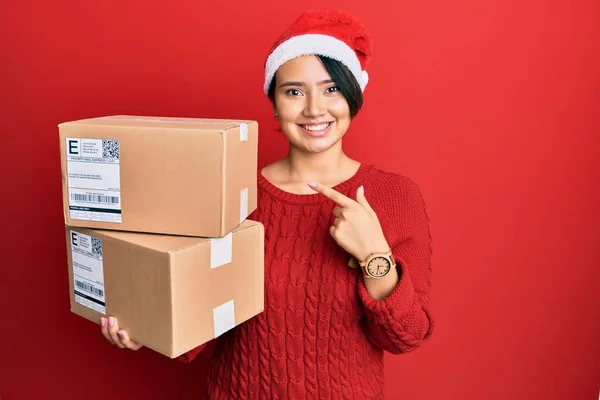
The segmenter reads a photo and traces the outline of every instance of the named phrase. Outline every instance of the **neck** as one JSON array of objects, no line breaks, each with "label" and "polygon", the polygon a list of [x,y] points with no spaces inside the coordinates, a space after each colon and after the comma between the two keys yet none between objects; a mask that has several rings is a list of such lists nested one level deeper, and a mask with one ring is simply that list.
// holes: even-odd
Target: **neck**
[{"label": "neck", "polygon": [[326,151],[321,153],[306,153],[294,147],[290,147],[288,156],[286,158],[289,176],[292,180],[301,181],[324,181],[335,180],[345,173],[355,162],[352,160],[342,151],[341,142]]}]

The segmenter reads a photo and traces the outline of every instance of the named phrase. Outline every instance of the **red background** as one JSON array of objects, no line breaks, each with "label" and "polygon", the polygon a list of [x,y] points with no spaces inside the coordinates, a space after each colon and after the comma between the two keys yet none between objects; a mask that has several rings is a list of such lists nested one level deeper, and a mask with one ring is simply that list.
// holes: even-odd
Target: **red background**
[{"label": "red background", "polygon": [[[600,105],[598,1],[533,1],[427,0],[389,3],[346,0],[324,4],[343,7],[357,14],[373,33],[374,53],[364,111],[347,134],[346,149],[355,157],[407,175],[418,182],[428,203],[434,241],[434,304],[438,328],[430,342],[413,354],[386,358],[387,396],[392,399],[580,400],[597,398],[600,374],[599,161]],[[261,127],[260,162],[265,163],[285,155],[285,143],[274,129],[270,106],[261,91],[263,61],[272,40],[306,7],[324,5],[320,2],[230,1],[204,2],[177,0],[172,2],[104,1],[0,1],[0,88],[3,138],[2,173],[2,263],[0,285],[0,394],[3,400],[47,398],[130,399],[197,398],[201,394],[205,359],[186,366],[146,350],[126,353],[107,344],[96,326],[69,312],[67,272],[63,233],[57,124],[72,119],[116,113],[258,119]]]}]

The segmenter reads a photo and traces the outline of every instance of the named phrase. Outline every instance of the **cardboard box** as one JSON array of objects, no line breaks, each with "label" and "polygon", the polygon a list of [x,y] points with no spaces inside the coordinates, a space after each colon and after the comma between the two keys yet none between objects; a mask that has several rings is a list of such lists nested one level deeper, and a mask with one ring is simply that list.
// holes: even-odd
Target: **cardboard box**
[{"label": "cardboard box", "polygon": [[110,116],[67,122],[59,125],[64,218],[67,225],[92,228],[201,237],[222,237],[229,233],[256,209],[258,133],[258,122],[210,119],[122,116]]},{"label": "cardboard box", "polygon": [[176,357],[218,336],[264,311],[264,228],[262,224],[248,219],[223,238],[212,239],[115,231],[97,230],[66,226],[71,312],[99,324],[101,316],[116,316],[120,327],[129,331],[132,340],[171,358]]}]

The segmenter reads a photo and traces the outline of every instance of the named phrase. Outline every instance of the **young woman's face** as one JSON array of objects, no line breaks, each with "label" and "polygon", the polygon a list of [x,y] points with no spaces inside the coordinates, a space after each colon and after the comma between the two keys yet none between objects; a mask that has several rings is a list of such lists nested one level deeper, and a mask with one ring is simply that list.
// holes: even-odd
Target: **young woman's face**
[{"label": "young woman's face", "polygon": [[303,56],[289,61],[280,67],[276,74],[276,83],[274,100],[280,126],[282,131],[293,146],[305,152],[316,153],[323,152],[339,142],[344,135],[351,121],[349,105],[318,58],[311,56]]}]

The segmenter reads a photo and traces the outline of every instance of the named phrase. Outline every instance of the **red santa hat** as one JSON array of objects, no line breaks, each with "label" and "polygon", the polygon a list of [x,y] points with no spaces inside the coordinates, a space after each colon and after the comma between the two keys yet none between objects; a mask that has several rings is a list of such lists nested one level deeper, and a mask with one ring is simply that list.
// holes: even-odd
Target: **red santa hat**
[{"label": "red santa hat", "polygon": [[275,42],[271,49],[265,65],[265,74],[264,91],[267,95],[271,83],[278,68],[286,62],[297,57],[305,55],[319,55],[326,56],[339,61],[347,66],[356,79],[363,91],[368,83],[369,77],[366,70],[371,56],[371,45],[370,36],[360,22],[353,16],[343,11],[335,10],[309,10],[302,14]]}]

